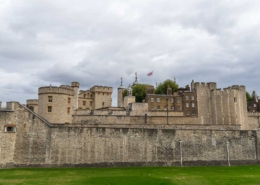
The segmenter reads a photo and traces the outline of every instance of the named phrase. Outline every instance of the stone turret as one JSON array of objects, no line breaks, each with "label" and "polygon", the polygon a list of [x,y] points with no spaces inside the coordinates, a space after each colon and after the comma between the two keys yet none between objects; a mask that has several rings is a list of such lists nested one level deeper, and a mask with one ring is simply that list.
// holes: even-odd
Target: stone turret
[{"label": "stone turret", "polygon": [[80,86],[79,82],[73,82],[72,81],[71,86],[74,90],[74,101],[73,110],[76,110],[78,107],[78,98],[79,84]]},{"label": "stone turret", "polygon": [[38,114],[48,121],[52,123],[61,124],[67,123],[71,123],[72,121],[72,109],[75,105],[74,102],[75,90],[74,88],[78,89],[78,84],[74,84],[74,87],[69,86],[65,85],[61,85],[60,87],[52,86],[40,87],[38,90]]},{"label": "stone turret", "polygon": [[123,107],[124,106],[123,93],[124,89],[125,91],[125,87],[123,85],[123,81],[122,80],[123,80],[121,76],[121,82],[121,83],[119,87],[118,86],[118,90],[117,94],[118,92],[117,97],[117,106],[119,107]]}]

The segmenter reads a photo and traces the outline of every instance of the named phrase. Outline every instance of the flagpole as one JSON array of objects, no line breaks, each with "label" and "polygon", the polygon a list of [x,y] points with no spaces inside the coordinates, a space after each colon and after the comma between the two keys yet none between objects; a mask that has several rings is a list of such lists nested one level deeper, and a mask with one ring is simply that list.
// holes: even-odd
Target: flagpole
[{"label": "flagpole", "polygon": [[153,77],[153,86],[155,86],[154,81],[154,74],[152,75]]}]

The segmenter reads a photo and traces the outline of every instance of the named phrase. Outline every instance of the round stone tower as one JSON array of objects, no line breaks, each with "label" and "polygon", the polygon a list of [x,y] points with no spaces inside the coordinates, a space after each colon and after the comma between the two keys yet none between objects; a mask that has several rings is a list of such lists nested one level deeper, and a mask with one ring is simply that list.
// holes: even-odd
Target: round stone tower
[{"label": "round stone tower", "polygon": [[40,87],[38,90],[38,114],[51,123],[59,124],[70,123],[72,122],[72,116],[74,104],[75,98],[74,100],[75,92],[74,87],[62,85],[60,87],[50,86],[44,87]]}]

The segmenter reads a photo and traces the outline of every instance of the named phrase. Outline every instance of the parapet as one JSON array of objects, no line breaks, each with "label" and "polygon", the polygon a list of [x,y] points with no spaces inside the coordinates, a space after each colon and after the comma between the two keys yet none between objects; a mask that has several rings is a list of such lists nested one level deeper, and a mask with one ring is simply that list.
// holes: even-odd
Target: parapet
[{"label": "parapet", "polygon": [[51,86],[41,87],[38,89],[38,94],[61,94],[74,95],[74,89],[72,87],[63,85],[59,87],[55,86]]},{"label": "parapet", "polygon": [[[217,88],[217,83],[215,82],[209,82],[207,83],[203,82],[199,83],[201,82],[195,82],[194,85],[195,89],[200,88],[206,88],[210,90],[216,90],[221,91],[219,90],[223,91],[222,90]],[[223,88],[224,93],[225,92],[233,90],[240,90],[245,91],[246,89],[247,88],[243,85],[232,85],[232,86],[225,88]]]},{"label": "parapet", "polygon": [[210,91],[214,93],[212,94],[218,95],[222,95],[223,93],[223,92],[222,88],[216,88],[218,89],[213,89]]},{"label": "parapet", "polygon": [[217,83],[215,82],[208,82],[207,84],[210,90],[217,89]]},{"label": "parapet", "polygon": [[104,86],[100,86],[96,85],[91,88],[90,89],[91,92],[105,92],[112,93],[113,89],[112,87]]},{"label": "parapet", "polygon": [[6,109],[10,110],[14,110],[15,104],[17,102],[6,102]]},{"label": "parapet", "polygon": [[232,85],[232,86],[225,88],[223,88],[225,92],[226,91],[237,90],[240,90],[245,91],[246,89],[247,88],[243,85]]},{"label": "parapet", "polygon": [[217,83],[215,82],[206,82],[208,83],[202,82],[195,82],[194,85],[195,88],[203,87],[204,88],[208,88],[210,90],[216,89],[217,87]]},{"label": "parapet", "polygon": [[28,99],[26,102],[27,105],[38,105],[38,99]]},{"label": "parapet", "polygon": [[79,82],[71,82],[71,87],[75,87],[79,88],[79,84],[80,86]]}]

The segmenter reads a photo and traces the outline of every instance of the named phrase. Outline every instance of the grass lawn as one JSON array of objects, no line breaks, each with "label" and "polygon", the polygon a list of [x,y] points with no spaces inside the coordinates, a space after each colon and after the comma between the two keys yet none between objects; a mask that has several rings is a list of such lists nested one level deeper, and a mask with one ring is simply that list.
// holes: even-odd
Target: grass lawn
[{"label": "grass lawn", "polygon": [[46,168],[24,169],[0,169],[0,185],[6,184],[11,185],[41,185],[45,184],[54,185],[58,184],[61,185],[106,185],[180,185],[227,185],[260,185],[260,165],[256,165],[254,166],[241,166],[223,167],[219,166],[215,167],[136,167],[114,168]]}]

